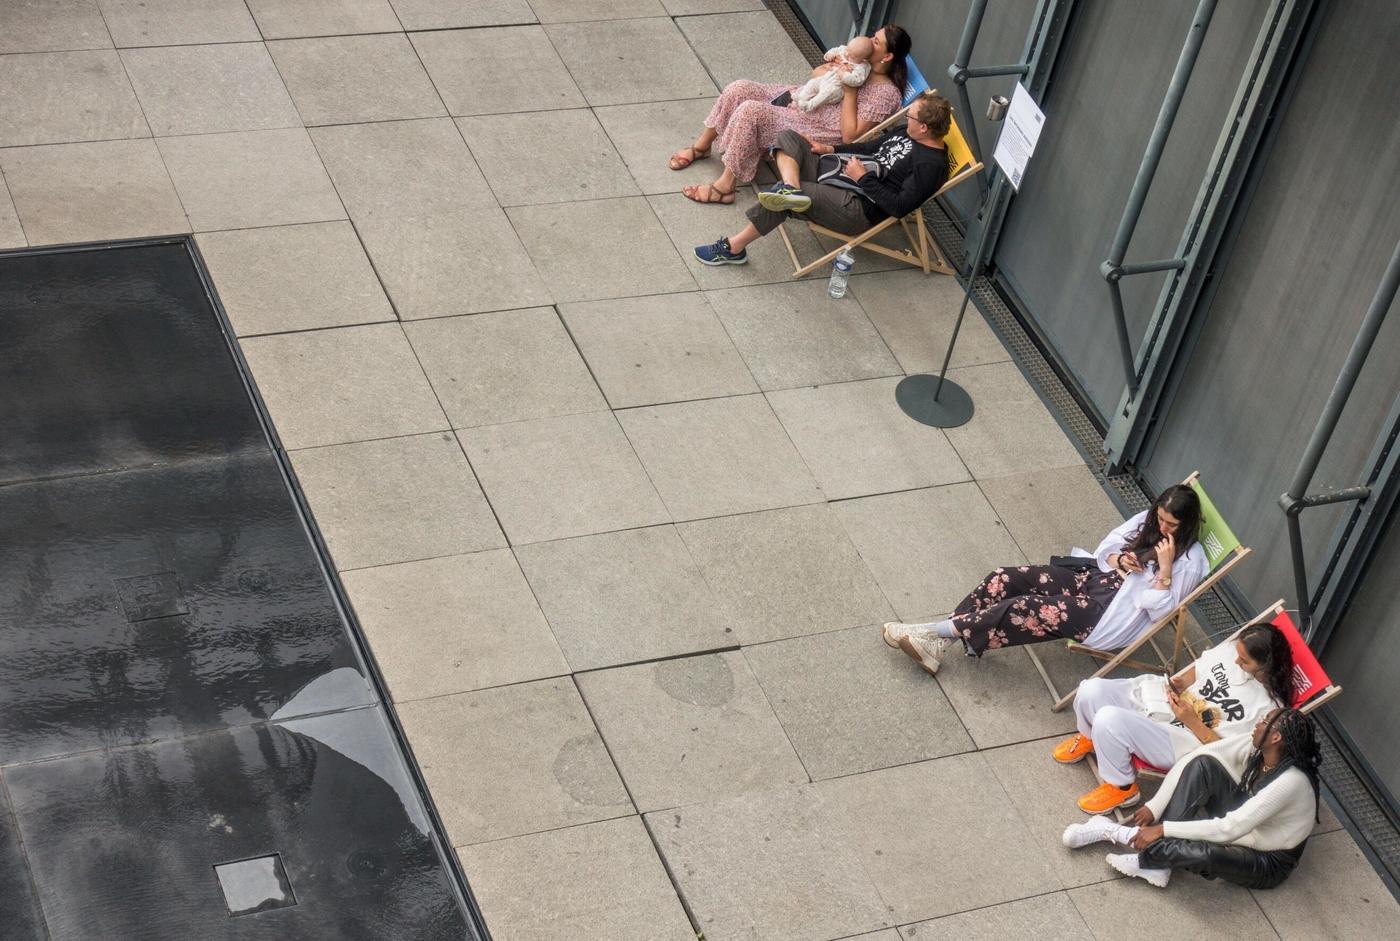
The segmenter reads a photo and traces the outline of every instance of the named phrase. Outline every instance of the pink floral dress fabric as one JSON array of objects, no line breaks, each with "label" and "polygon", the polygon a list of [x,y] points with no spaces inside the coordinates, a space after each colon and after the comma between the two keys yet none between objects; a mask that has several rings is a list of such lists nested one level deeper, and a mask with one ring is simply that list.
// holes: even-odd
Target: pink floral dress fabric
[{"label": "pink floral dress fabric", "polygon": [[1093,629],[1123,582],[1118,572],[1102,572],[1045,565],[995,569],[958,605],[951,619],[970,653],[979,657],[987,650],[1059,639],[1083,640]]},{"label": "pink floral dress fabric", "polygon": [[[840,102],[820,107],[805,113],[796,108],[773,106],[771,100],[784,91],[794,91],[800,86],[768,84],[739,80],[725,87],[705,122],[705,126],[719,131],[716,146],[721,150],[724,165],[734,173],[738,181],[746,182],[754,179],[759,161],[781,131],[791,129],[816,143],[841,144],[841,107]],[[859,120],[878,123],[891,116],[901,105],[900,92],[890,82],[868,82],[858,89],[857,112]]]}]

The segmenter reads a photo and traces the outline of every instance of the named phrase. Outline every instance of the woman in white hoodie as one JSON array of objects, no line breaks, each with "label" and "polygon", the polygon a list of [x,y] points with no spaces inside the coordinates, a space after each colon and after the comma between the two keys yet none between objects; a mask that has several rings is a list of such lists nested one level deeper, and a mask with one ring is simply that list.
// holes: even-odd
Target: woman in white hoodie
[{"label": "woman in white hoodie", "polygon": [[1063,841],[1071,849],[1107,840],[1139,851],[1107,855],[1106,861],[1120,872],[1165,888],[1174,869],[1187,869],[1210,879],[1218,878],[1253,889],[1275,888],[1294,870],[1317,818],[1320,753],[1312,721],[1295,709],[1277,709],[1258,722],[1251,737],[1235,736],[1203,746],[1169,773],[1155,797],[1137,811],[1128,827],[1101,815],[1065,829]]},{"label": "woman in white hoodie", "polygon": [[1082,566],[1044,565],[998,568],[987,576],[956,608],[948,619],[923,624],[887,623],[883,626],[884,641],[918,662],[927,673],[936,673],[948,648],[959,640],[969,655],[979,657],[988,649],[1066,639],[1081,641],[1101,649],[1122,649],[1155,621],[1167,615],[1203,580],[1209,569],[1205,551],[1198,541],[1201,516],[1200,500],[1189,486],[1175,485],[1165,489],[1149,510],[1139,513],[1111,531]]}]

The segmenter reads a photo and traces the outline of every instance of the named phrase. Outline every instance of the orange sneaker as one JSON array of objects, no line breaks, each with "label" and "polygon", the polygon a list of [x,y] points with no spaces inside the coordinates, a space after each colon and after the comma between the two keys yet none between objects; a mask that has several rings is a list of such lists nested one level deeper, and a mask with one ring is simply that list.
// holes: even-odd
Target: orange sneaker
[{"label": "orange sneaker", "polygon": [[1072,764],[1080,762],[1093,752],[1093,743],[1088,737],[1077,734],[1064,740],[1055,746],[1052,752],[1053,759],[1062,764]]},{"label": "orange sneaker", "polygon": [[1109,783],[1103,783],[1079,798],[1078,805],[1084,812],[1095,815],[1108,813],[1116,808],[1133,806],[1138,803],[1140,795],[1138,786],[1135,782],[1125,789]]}]

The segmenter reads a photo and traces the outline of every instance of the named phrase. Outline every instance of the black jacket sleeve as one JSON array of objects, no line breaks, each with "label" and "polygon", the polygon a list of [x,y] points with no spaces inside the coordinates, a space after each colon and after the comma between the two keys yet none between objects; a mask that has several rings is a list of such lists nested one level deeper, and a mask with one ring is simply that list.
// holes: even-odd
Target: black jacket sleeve
[{"label": "black jacket sleeve", "polygon": [[842,154],[868,156],[874,153],[879,146],[889,135],[887,134],[862,143],[844,143],[835,146],[834,153]]},{"label": "black jacket sleeve", "polygon": [[912,212],[920,206],[941,187],[946,177],[946,163],[941,160],[919,160],[904,178],[902,185],[897,186],[886,179],[869,174],[861,178],[860,185],[865,195],[880,209],[889,216],[900,218]]}]

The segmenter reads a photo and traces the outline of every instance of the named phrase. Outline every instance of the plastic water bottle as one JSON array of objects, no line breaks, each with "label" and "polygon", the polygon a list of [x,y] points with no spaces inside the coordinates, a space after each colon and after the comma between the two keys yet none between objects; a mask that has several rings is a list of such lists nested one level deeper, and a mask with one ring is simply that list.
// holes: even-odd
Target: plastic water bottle
[{"label": "plastic water bottle", "polygon": [[828,293],[831,298],[838,299],[844,297],[847,289],[849,276],[854,264],[854,256],[847,250],[843,250],[834,260],[828,288]]}]

